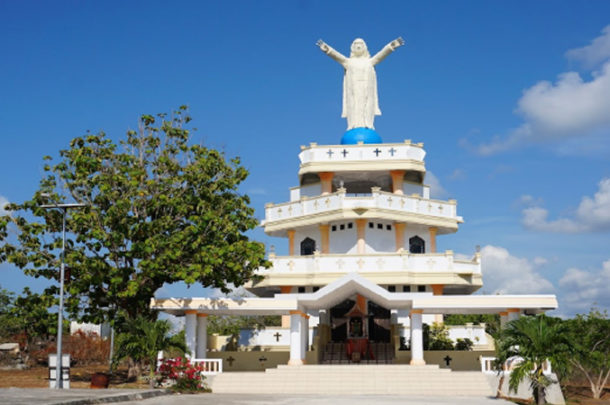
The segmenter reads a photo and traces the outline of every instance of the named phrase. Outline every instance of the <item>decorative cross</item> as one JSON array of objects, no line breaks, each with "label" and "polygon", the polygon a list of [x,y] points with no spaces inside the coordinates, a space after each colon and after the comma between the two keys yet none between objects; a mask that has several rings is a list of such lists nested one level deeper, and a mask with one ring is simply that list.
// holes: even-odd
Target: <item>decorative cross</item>
[{"label": "decorative cross", "polygon": [[358,265],[361,270],[362,268],[365,263],[365,261],[363,259],[359,259],[357,262]]},{"label": "decorative cross", "polygon": [[291,204],[288,208],[288,212],[290,216],[291,215],[293,210],[292,206]]},{"label": "decorative cross", "polygon": [[400,202],[401,208],[405,208],[404,207],[406,203],[403,197],[402,199],[401,197]]},{"label": "decorative cross", "polygon": [[279,332],[275,332],[277,333],[273,335],[276,339],[276,342],[279,342],[279,338],[282,336]]},{"label": "decorative cross", "polygon": [[314,209],[318,210],[316,209],[318,209],[318,205],[319,205],[317,200],[315,200],[313,206],[314,204]]},{"label": "decorative cross", "polygon": [[338,268],[341,269],[342,269],[345,263],[342,259],[338,259],[336,263]]},{"label": "decorative cross", "polygon": [[262,363],[268,360],[267,359],[265,356],[264,356],[261,357],[257,360],[260,360],[258,361]]},{"label": "decorative cross", "polygon": [[235,360],[232,356],[229,356],[226,360],[229,364],[229,366],[233,366],[232,365]]},{"label": "decorative cross", "polygon": [[430,258],[427,262],[429,270],[430,269],[431,269],[435,266],[436,262],[435,260],[431,259]]},{"label": "decorative cross", "polygon": [[390,197],[388,197],[387,201],[389,205],[392,205],[393,199]]},{"label": "decorative cross", "polygon": [[382,151],[377,148],[373,151],[376,155],[377,158]]},{"label": "decorative cross", "polygon": [[442,213],[443,209],[443,206],[439,204],[438,208],[440,212],[441,211]]},{"label": "decorative cross", "polygon": [[288,263],[288,266],[290,269],[292,271],[295,265],[294,261],[292,260],[291,259]]},{"label": "decorative cross", "polygon": [[329,156],[329,158],[332,158],[332,156],[334,153],[330,148],[327,153]]},{"label": "decorative cross", "polygon": [[398,150],[396,150],[392,147],[389,151],[389,153],[392,155],[390,156],[394,156],[394,153]]},{"label": "decorative cross", "polygon": [[445,362],[447,366],[450,366],[450,361],[451,363],[452,359],[448,354],[447,356],[442,359],[445,361]]},{"label": "decorative cross", "polygon": [[344,155],[343,156],[345,159],[346,157],[349,152],[345,149],[340,153]]},{"label": "decorative cross", "polygon": [[376,263],[377,263],[378,267],[380,270],[383,269],[383,266],[385,262],[384,261],[381,257],[380,259],[378,259]]},{"label": "decorative cross", "polygon": [[331,200],[328,198],[324,201],[327,208],[330,206]]}]

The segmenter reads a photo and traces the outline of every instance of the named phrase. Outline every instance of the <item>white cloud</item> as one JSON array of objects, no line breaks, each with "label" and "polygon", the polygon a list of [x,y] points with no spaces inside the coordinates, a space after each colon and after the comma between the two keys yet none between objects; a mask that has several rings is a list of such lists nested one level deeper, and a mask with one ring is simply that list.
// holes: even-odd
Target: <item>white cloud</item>
[{"label": "white cloud", "polygon": [[429,170],[426,174],[425,182],[430,188],[430,197],[438,199],[446,197],[448,194],[447,192],[440,183],[439,179],[431,172]]},{"label": "white cloud", "polygon": [[8,199],[0,195],[0,216],[8,215],[8,211],[5,210],[5,206],[9,203]]},{"label": "white cloud", "polygon": [[533,206],[537,206],[541,205],[543,201],[542,198],[537,198],[527,194],[520,196],[520,197],[516,202],[515,204],[521,206],[525,206],[529,207]]},{"label": "white cloud", "polygon": [[610,60],[610,53],[606,48],[610,46],[610,26],[604,29],[604,34],[595,40],[587,47],[572,50],[568,52],[568,57],[591,61],[606,61],[599,70],[593,71],[590,80],[583,79],[578,72],[561,73],[555,83],[544,80],[525,90],[515,111],[524,118],[523,124],[509,132],[506,136],[496,136],[489,142],[476,146],[475,151],[482,155],[489,155],[515,148],[525,143],[557,141],[574,138],[578,139],[610,130]]},{"label": "white cloud", "polygon": [[610,260],[606,260],[602,265],[602,270],[587,271],[576,268],[569,268],[559,281],[559,285],[562,291],[560,295],[560,300],[563,306],[567,307],[569,313],[586,313],[593,307],[604,310],[610,309]]},{"label": "white cloud", "polygon": [[457,169],[454,170],[449,177],[449,179],[454,180],[465,180],[467,176],[466,177],[466,172],[462,169],[457,168]]},{"label": "white cloud", "polygon": [[507,249],[491,245],[487,245],[481,249],[482,267],[484,286],[485,290],[492,294],[500,293],[503,294],[529,294],[548,293],[554,290],[553,284],[536,272],[538,267],[543,264],[541,258],[537,258],[532,260],[511,255]]},{"label": "white cloud", "polygon": [[598,64],[610,58],[610,24],[602,30],[602,35],[596,38],[587,46],[570,50],[566,52],[566,57],[569,59],[576,60],[582,63],[586,68],[592,68]]},{"label": "white cloud", "polygon": [[526,228],[537,231],[564,233],[575,233],[610,230],[610,178],[605,178],[600,181],[598,190],[593,197],[584,196],[574,214],[570,217],[559,218],[554,220],[548,220],[548,210],[538,206],[534,206],[526,208],[522,211],[522,223]]}]

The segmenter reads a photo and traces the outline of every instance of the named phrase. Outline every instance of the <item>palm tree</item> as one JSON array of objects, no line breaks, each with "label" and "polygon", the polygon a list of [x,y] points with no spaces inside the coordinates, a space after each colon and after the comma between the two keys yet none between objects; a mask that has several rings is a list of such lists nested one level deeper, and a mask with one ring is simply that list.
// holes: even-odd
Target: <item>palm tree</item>
[{"label": "palm tree", "polygon": [[554,381],[543,373],[544,364],[549,361],[556,372],[564,369],[567,361],[571,346],[569,342],[565,324],[559,318],[550,318],[543,314],[535,316],[525,316],[510,322],[501,330],[497,344],[498,359],[503,364],[507,359],[517,356],[523,360],[512,369],[509,379],[509,389],[516,392],[521,381],[529,377],[535,400],[537,404],[544,404],[546,388]]},{"label": "palm tree", "polygon": [[154,378],[156,361],[158,352],[174,348],[178,349],[184,352],[186,349],[184,341],[168,335],[171,328],[170,322],[163,320],[151,320],[139,315],[138,317],[130,320],[126,320],[121,326],[121,333],[118,335],[116,344],[115,361],[119,361],[123,359],[128,358],[130,362],[130,366],[133,365],[134,373],[129,377],[137,377],[141,375],[142,363],[146,361],[149,365],[149,379],[151,386],[154,384]]}]

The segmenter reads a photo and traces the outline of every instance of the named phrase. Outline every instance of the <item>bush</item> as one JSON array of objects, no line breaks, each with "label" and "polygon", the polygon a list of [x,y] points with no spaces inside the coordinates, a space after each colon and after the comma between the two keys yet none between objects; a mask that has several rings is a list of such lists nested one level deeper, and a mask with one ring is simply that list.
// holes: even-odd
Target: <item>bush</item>
[{"label": "bush", "polygon": [[471,351],[474,345],[473,341],[468,338],[457,338],[455,346],[455,350],[462,351]]},{"label": "bush", "polygon": [[209,391],[203,381],[205,377],[201,374],[203,371],[203,366],[200,364],[192,364],[187,358],[179,357],[174,359],[165,359],[160,366],[157,375],[157,381],[159,385],[168,387],[173,390],[183,392],[205,392]]}]

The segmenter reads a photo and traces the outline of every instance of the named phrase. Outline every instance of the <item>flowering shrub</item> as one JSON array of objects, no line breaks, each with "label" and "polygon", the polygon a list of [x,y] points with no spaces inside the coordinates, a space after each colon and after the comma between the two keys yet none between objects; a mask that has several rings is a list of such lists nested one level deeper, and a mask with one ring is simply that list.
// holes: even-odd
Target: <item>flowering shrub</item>
[{"label": "flowering shrub", "polygon": [[179,357],[171,359],[164,359],[161,364],[157,373],[158,377],[158,382],[163,386],[168,386],[172,389],[178,391],[206,391],[208,390],[203,381],[204,377],[202,374],[203,368],[202,364],[193,364],[186,358]]}]

